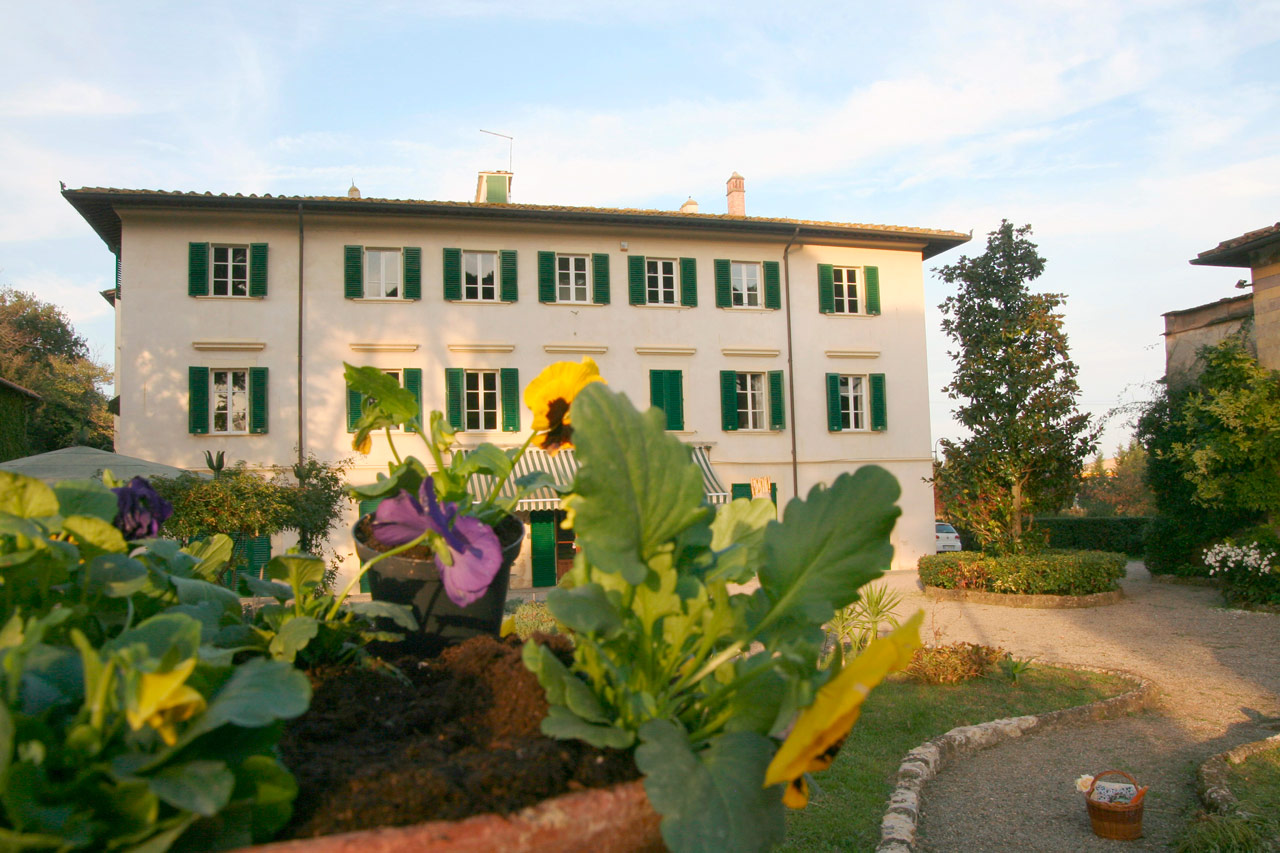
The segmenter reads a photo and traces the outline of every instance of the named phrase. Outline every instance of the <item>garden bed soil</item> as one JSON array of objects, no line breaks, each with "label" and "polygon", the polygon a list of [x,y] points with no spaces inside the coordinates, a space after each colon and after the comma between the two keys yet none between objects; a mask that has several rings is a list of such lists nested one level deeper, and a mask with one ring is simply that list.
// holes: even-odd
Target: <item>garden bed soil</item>
[{"label": "garden bed soil", "polygon": [[[279,746],[283,760],[297,778],[299,788],[293,819],[280,838],[305,838],[378,827],[404,826],[434,820],[454,820],[489,812],[509,814],[561,793],[608,786],[639,778],[630,753],[598,749],[577,741],[558,741],[540,734],[539,725],[547,710],[545,696],[535,677],[523,667],[519,642],[478,636],[450,649],[432,660],[394,660],[408,680],[407,684],[383,673],[360,668],[332,668],[311,673],[313,697],[309,711],[287,725]],[[537,636],[568,662],[570,646],[564,637]]]}]

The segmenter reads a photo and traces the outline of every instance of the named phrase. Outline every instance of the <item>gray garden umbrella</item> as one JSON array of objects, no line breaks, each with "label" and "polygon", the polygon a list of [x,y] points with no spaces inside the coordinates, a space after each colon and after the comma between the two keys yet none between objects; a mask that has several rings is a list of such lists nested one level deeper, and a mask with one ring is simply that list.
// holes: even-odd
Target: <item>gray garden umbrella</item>
[{"label": "gray garden umbrella", "polygon": [[187,472],[180,468],[108,451],[81,446],[75,446],[29,456],[0,463],[0,470],[22,474],[49,483],[65,480],[95,478],[104,470],[109,469],[118,480],[128,480],[135,476],[151,477],[160,476],[173,478]]}]

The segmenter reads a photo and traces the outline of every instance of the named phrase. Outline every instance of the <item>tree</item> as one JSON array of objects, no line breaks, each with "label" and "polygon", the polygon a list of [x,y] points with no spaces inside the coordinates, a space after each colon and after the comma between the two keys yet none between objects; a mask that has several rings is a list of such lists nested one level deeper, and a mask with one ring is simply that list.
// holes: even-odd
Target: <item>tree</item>
[{"label": "tree", "polygon": [[0,361],[0,375],[41,395],[41,401],[34,406],[28,424],[28,436],[32,452],[39,453],[79,444],[109,450],[113,448],[113,424],[107,409],[107,400],[100,387],[111,380],[111,371],[89,359],[87,342],[72,329],[69,319],[55,306],[39,300],[31,294],[6,288],[0,290],[0,349],[5,355]]},{"label": "tree", "polygon": [[1147,468],[1147,453],[1135,437],[1128,445],[1116,448],[1114,470],[1106,471],[1101,454],[1090,465],[1081,478],[1077,502],[1087,515],[1096,517],[1109,516],[1149,516],[1155,513],[1154,497],[1145,480]]},{"label": "tree", "polygon": [[948,353],[957,362],[952,382],[943,389],[951,399],[962,401],[954,413],[971,435],[960,442],[942,441],[948,471],[947,490],[967,498],[956,508],[956,520],[978,537],[984,547],[1020,551],[1031,513],[1056,511],[1072,499],[1083,461],[1095,446],[1098,430],[1077,408],[1079,389],[1058,307],[1064,303],[1063,295],[1032,293],[1027,284],[1040,276],[1046,264],[1029,238],[1031,226],[1016,228],[1006,220],[988,236],[986,252],[974,258],[965,257],[936,271],[943,281],[961,286],[941,304],[943,330],[959,348]]}]

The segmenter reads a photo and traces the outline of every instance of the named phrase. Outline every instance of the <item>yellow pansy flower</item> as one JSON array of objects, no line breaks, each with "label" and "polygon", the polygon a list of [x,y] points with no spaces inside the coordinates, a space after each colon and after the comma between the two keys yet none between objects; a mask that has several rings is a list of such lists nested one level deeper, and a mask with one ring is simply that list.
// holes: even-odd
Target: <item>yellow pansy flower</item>
[{"label": "yellow pansy flower", "polygon": [[507,616],[502,622],[500,628],[500,638],[504,638],[516,632],[516,629],[514,616]]},{"label": "yellow pansy flower", "polygon": [[873,640],[864,651],[831,681],[819,690],[812,705],[803,711],[767,769],[764,787],[787,782],[783,800],[790,808],[802,808],[808,801],[808,786],[803,775],[827,769],[859,716],[864,698],[890,673],[904,668],[910,663],[914,650],[920,647],[919,629],[923,619],[923,611],[919,611],[904,624],[886,637]]},{"label": "yellow pansy flower", "polygon": [[191,718],[206,707],[205,699],[200,693],[184,683],[195,668],[196,661],[193,657],[166,673],[141,673],[135,695],[131,696],[126,709],[126,719],[132,730],[138,730],[144,725],[149,725],[156,730],[167,745],[172,746],[177,742],[176,724]]},{"label": "yellow pansy flower", "polygon": [[544,434],[539,446],[554,453],[564,446],[571,446],[571,428],[570,408],[572,401],[581,390],[593,382],[604,382],[593,359],[585,356],[581,363],[563,361],[550,364],[526,387],[524,396],[526,404],[533,413],[533,431]]}]

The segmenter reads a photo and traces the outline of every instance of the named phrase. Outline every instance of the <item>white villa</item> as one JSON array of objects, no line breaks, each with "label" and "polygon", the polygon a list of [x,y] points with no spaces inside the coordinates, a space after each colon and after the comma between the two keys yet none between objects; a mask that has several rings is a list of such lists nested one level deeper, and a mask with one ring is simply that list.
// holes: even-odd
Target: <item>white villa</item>
[{"label": "white villa", "polygon": [[[288,197],[91,188],[62,191],[116,257],[116,328],[116,451],[198,471],[207,449],[264,469],[287,467],[307,452],[330,461],[352,456],[350,428],[360,401],[347,399],[342,362],[383,367],[417,393],[424,408],[447,411],[465,446],[488,440],[509,447],[522,441],[532,422],[520,396],[524,385],[550,362],[592,356],[612,388],[665,410],[669,430],[695,449],[713,502],[750,492],[752,479],[767,478],[779,502],[871,462],[886,467],[901,482],[903,515],[894,533],[895,568],[910,568],[934,547],[923,281],[923,261],[969,240],[969,235],[947,230],[746,217],[743,179],[735,173],[728,183],[728,214],[702,214],[691,200],[675,212],[509,203],[510,173],[481,173],[474,202],[364,199],[354,187],[346,197]],[[531,535],[511,585],[550,585],[556,580],[557,512],[553,499],[529,501]],[[371,482],[389,459],[385,437],[375,435],[372,455],[357,458],[351,482]],[[351,550],[348,530],[333,537],[340,554]],[[398,450],[425,456],[414,440],[397,442]],[[529,463],[552,466],[552,459],[535,453]]]}]

